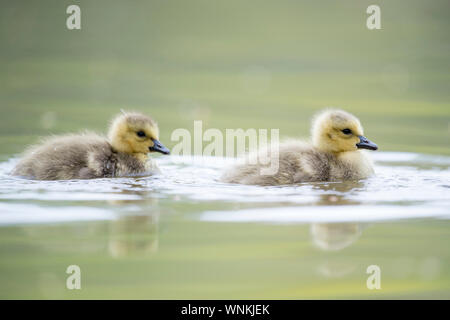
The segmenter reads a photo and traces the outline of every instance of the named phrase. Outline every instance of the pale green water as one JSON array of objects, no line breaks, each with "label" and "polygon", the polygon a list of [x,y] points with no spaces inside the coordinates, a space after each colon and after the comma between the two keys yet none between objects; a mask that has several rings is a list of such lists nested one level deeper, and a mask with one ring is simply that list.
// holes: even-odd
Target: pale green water
[{"label": "pale green water", "polygon": [[[399,297],[450,298],[449,200],[450,158],[400,153],[380,153],[374,156],[377,161],[377,176],[360,182],[306,184],[297,186],[271,187],[245,186],[223,184],[216,181],[221,169],[232,161],[218,158],[187,160],[185,164],[175,163],[168,157],[158,159],[163,174],[154,177],[42,182],[12,178],[6,175],[15,161],[1,163],[0,266],[1,298],[242,298],[332,298],[355,297],[362,298]],[[65,268],[72,264],[80,265],[83,274],[82,290],[75,293],[65,289]],[[380,266],[382,273],[382,290],[375,292],[366,289],[366,268],[373,264]]]},{"label": "pale green water", "polygon": [[[24,1],[1,2],[0,20],[0,298],[450,298],[449,147],[450,100],[449,1],[377,1],[382,10],[382,31],[368,31],[365,26],[366,7],[374,1],[208,1],[204,0],[174,1],[77,1],[82,11],[82,31],[67,31],[65,8],[74,1],[42,1],[31,3]],[[203,120],[204,128],[279,128],[281,138],[308,136],[310,116],[327,105],[341,107],[357,115],[363,123],[366,136],[378,144],[381,152],[372,153],[376,163],[376,177],[355,183],[312,184],[268,188],[219,184],[216,179],[230,160],[219,158],[176,164],[167,157],[158,157],[163,174],[157,177],[54,182],[18,180],[7,175],[22,150],[41,136],[88,129],[104,132],[109,119],[122,108],[141,110],[159,121],[162,143],[173,148],[170,136],[175,128],[193,129],[193,120]],[[78,264],[82,271],[82,291],[69,291],[65,287],[67,265]],[[372,292],[366,288],[366,267],[375,263],[382,269],[382,290]]]}]

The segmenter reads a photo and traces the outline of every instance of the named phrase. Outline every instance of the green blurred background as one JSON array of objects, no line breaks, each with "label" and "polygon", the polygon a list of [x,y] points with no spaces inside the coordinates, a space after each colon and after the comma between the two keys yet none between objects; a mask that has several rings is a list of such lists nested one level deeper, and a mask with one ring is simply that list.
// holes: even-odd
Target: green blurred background
[{"label": "green blurred background", "polygon": [[[378,143],[382,150],[413,151],[449,155],[450,115],[449,1],[376,1],[381,8],[382,30],[367,30],[366,25],[366,8],[375,1],[249,1],[169,0],[145,1],[2,1],[0,12],[0,147],[4,155],[18,153],[40,135],[80,130],[86,128],[104,132],[109,119],[122,108],[145,111],[160,122],[162,142],[171,147],[170,134],[176,128],[192,129],[194,119],[204,120],[204,127],[229,128],[279,128],[281,136],[304,136],[309,134],[309,119],[314,112],[328,106],[340,107],[353,112],[361,118],[368,137]],[[67,30],[66,25],[66,7],[75,3],[81,7],[81,30]]]},{"label": "green blurred background", "polygon": [[[1,0],[0,21],[0,158],[5,161],[41,136],[88,129],[104,132],[110,118],[122,108],[140,110],[153,116],[160,124],[162,142],[171,148],[170,134],[176,128],[193,129],[193,120],[204,120],[204,128],[279,128],[281,137],[309,135],[309,118],[320,109],[331,106],[343,108],[360,116],[368,137],[379,145],[381,150],[449,154],[450,118],[450,2],[446,0],[423,1],[341,0],[337,1],[171,0],[146,1],[78,0],[31,1]],[[251,206],[247,203],[187,201],[176,194],[169,198],[161,197],[152,189],[135,187],[139,200],[122,203],[118,201],[64,200],[70,189],[49,200],[48,189],[30,191],[23,199],[6,194],[0,205],[9,210],[66,209],[100,208],[112,212],[128,205],[136,205],[149,223],[140,220],[9,226],[0,228],[0,298],[273,298],[448,298],[450,278],[449,221],[433,219],[377,223],[368,228],[354,224],[355,242],[364,228],[362,238],[344,251],[321,251],[311,245],[310,225],[229,224],[199,221],[194,217],[205,210],[218,209],[234,210]],[[383,267],[383,291],[367,291],[365,267],[375,262]],[[79,264],[83,271],[83,290],[66,291],[64,270],[70,264]],[[72,4],[81,6],[82,30],[67,30],[66,25],[66,7]],[[371,4],[380,4],[382,30],[368,30],[366,8]],[[155,212],[161,211],[161,222],[151,221]],[[127,250],[139,252],[133,256],[121,257]]]}]

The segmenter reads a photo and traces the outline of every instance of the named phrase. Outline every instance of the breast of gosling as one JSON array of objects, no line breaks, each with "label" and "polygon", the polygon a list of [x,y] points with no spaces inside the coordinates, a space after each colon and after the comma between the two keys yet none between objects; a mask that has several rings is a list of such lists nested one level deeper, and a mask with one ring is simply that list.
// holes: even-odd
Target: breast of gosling
[{"label": "breast of gosling", "polygon": [[222,177],[222,181],[232,183],[263,185],[278,185],[291,184],[303,182],[322,181],[357,180],[369,177],[374,172],[372,161],[362,149],[377,150],[377,145],[365,138],[360,121],[350,113],[340,110],[326,110],[313,117],[311,133],[312,137],[311,142],[295,141],[289,141],[279,145],[278,157],[273,157],[272,161],[278,161],[278,171],[274,174],[264,175],[260,169],[267,167],[260,164],[243,164],[230,168]]},{"label": "breast of gosling", "polygon": [[170,151],[159,142],[159,130],[156,122],[148,116],[135,112],[127,113],[123,112],[114,118],[109,128],[108,136],[104,137],[93,133],[72,134],[48,138],[27,150],[11,174],[32,179],[45,180],[88,179],[94,178],[139,175],[155,172],[158,168],[148,157],[148,152],[159,152],[167,155]]}]

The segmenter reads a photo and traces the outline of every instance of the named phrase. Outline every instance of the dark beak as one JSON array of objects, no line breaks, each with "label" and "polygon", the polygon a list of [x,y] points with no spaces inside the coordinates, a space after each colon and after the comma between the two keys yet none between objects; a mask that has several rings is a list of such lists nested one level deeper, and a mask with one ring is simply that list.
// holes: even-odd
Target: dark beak
[{"label": "dark beak", "polygon": [[149,150],[152,152],[159,152],[163,154],[170,154],[170,150],[163,145],[162,143],[155,139],[152,139],[152,140],[154,144],[153,146],[149,147]]},{"label": "dark beak", "polygon": [[363,136],[358,136],[360,140],[360,142],[356,144],[356,145],[358,149],[362,149],[377,150],[378,148],[378,146],[374,143],[369,140]]}]

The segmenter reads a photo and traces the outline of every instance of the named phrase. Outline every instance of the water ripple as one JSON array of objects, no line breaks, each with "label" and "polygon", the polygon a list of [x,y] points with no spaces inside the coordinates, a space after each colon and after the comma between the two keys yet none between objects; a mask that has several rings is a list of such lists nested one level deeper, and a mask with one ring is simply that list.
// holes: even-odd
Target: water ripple
[{"label": "water ripple", "polygon": [[[412,153],[374,152],[376,175],[364,181],[307,183],[289,186],[260,187],[226,184],[218,181],[223,168],[234,163],[235,159],[219,158],[161,157],[157,159],[163,173],[157,176],[85,180],[53,181],[34,181],[8,176],[17,159],[0,162],[0,224],[51,221],[56,221],[110,218],[127,211],[130,204],[144,212],[156,206],[163,209],[170,206],[172,200],[190,207],[202,220],[227,221],[284,222],[338,221],[358,221],[426,217],[448,218],[450,211],[449,191],[450,171],[450,157],[426,155]],[[24,214],[31,211],[32,215]]]}]

